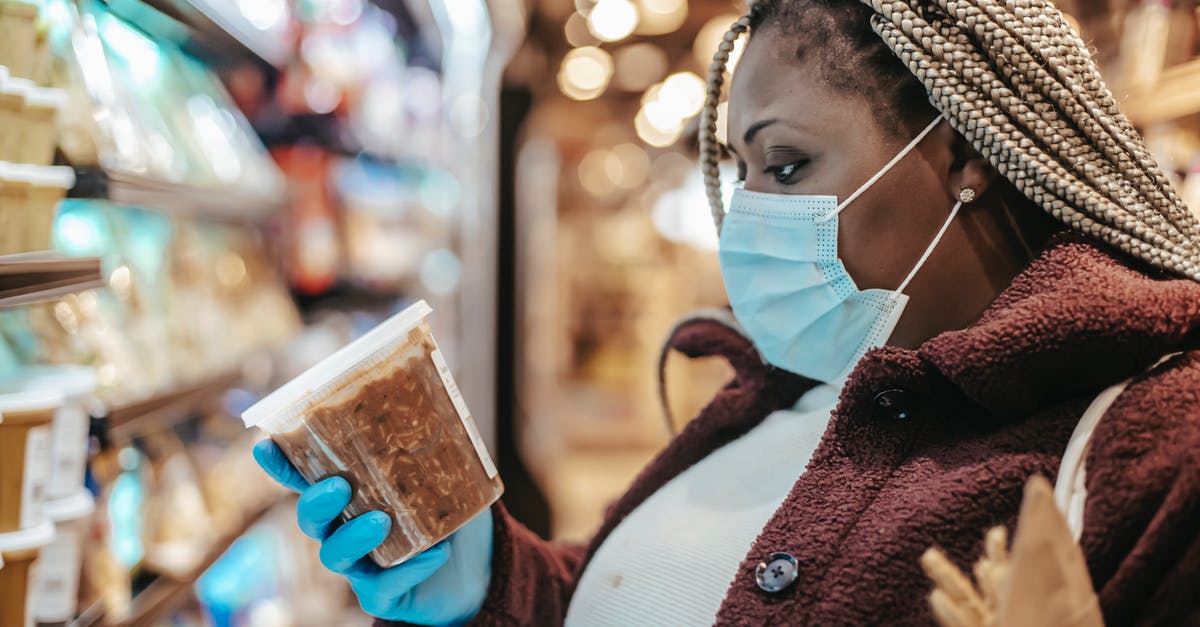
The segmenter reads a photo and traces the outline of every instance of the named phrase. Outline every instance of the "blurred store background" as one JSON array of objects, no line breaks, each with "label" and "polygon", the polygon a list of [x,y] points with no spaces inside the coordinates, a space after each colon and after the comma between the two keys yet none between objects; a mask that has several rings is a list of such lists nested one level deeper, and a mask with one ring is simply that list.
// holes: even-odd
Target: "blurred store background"
[{"label": "blurred store background", "polygon": [[[61,532],[49,548],[59,566],[38,572],[36,618],[40,623],[88,625],[367,625],[340,580],[325,573],[292,519],[291,502],[253,463],[239,413],[269,391],[406,305],[423,298],[435,308],[431,323],[507,485],[506,502],[516,515],[545,537],[582,540],[598,525],[604,509],[668,440],[656,375],[661,342],[678,316],[725,302],[696,155],[697,120],[709,58],[740,6],[728,0],[0,0],[0,412],[49,410],[45,495]],[[1200,67],[1195,0],[1062,1],[1094,48],[1115,91],[1193,207],[1200,208]],[[677,423],[694,415],[731,374],[726,365],[671,356],[665,385]],[[0,516],[0,534],[27,526]]]}]

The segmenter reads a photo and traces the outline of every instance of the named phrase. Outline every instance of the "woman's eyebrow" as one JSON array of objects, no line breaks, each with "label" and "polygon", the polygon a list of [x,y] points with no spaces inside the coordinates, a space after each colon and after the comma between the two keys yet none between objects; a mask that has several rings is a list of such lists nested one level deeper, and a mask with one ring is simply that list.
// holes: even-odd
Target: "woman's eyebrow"
[{"label": "woman's eyebrow", "polygon": [[744,144],[748,145],[752,143],[757,133],[767,127],[777,122],[777,119],[766,119],[752,124],[745,132],[743,138]]}]

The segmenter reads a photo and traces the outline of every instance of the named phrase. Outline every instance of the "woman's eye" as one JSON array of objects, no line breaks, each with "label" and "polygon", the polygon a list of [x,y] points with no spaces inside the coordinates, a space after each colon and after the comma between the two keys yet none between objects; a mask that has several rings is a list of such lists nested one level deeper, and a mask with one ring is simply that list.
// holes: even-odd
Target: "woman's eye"
[{"label": "woman's eye", "polygon": [[795,183],[797,173],[808,163],[807,159],[802,160],[779,166],[768,166],[764,171],[773,176],[778,184],[787,185]]}]

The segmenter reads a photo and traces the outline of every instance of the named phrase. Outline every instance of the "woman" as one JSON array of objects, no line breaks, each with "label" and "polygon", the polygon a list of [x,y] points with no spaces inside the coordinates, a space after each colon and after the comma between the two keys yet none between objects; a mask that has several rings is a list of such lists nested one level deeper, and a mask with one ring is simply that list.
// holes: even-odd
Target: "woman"
[{"label": "woman", "polygon": [[[934,1],[764,0],[733,26],[715,58],[701,131],[704,167],[721,239],[720,260],[737,325],[717,315],[681,323],[670,344],[689,355],[722,354],[735,366],[736,377],[639,476],[586,547],[564,547],[538,539],[497,506],[447,541],[405,564],[382,572],[363,558],[388,532],[387,515],[370,513],[329,531],[349,499],[349,487],[337,477],[308,487],[269,442],[255,451],[267,472],[300,491],[300,526],[322,542],[322,561],[349,579],[365,610],[379,618],[417,623],[542,624],[847,624],[931,622],[918,557],[935,544],[961,567],[980,554],[984,529],[1015,522],[1024,482],[1033,474],[1054,477],[1080,418],[1103,389],[1132,378],[1111,405],[1097,404],[1100,421],[1088,438],[1080,543],[1108,623],[1183,624],[1200,613],[1200,295],[1200,225],[1176,197],[1096,73],[1083,45],[1048,0],[938,0]],[[716,175],[715,109],[732,43],[745,31],[751,35],[730,89],[728,147],[745,182],[725,214]]]}]

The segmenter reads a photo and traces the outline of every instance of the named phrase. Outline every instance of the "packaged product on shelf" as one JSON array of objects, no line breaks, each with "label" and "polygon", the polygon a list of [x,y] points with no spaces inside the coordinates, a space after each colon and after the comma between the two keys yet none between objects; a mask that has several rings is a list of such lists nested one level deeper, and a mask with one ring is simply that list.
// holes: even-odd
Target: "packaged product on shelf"
[{"label": "packaged product on shelf", "polygon": [[0,82],[0,161],[18,161],[19,147],[25,103],[28,92],[35,86],[32,82],[26,79],[14,78],[10,76],[7,80]]},{"label": "packaged product on shelf", "polygon": [[85,542],[89,538],[91,517],[95,509],[94,499],[87,490],[81,489],[70,497],[52,500],[46,503],[46,513],[55,526],[55,538],[49,545],[43,548],[35,579],[32,614],[36,627],[63,627],[72,621],[76,616]]},{"label": "packaged product on shelf", "polygon": [[63,366],[36,366],[23,368],[18,376],[5,380],[0,380],[0,392],[42,389],[58,390],[63,396],[63,405],[54,415],[51,432],[51,462],[49,479],[46,485],[45,498],[49,500],[70,497],[83,489],[87,462],[90,406],[96,383],[94,371],[88,367],[67,365]]},{"label": "packaged product on shelf", "polygon": [[504,487],[425,319],[432,310],[422,300],[297,377],[242,414],[247,426],[264,429],[305,477],[313,482],[335,475],[348,479],[355,493],[344,515],[351,517],[377,509],[388,513],[394,520],[390,535],[370,556],[383,567],[396,565],[447,537],[498,499]]},{"label": "packaged product on shelf", "polygon": [[[229,325],[218,296],[215,251],[223,247],[216,241],[221,235],[198,222],[181,220],[176,223],[175,235],[170,254],[171,299],[169,303],[168,321],[173,357],[172,369],[178,379],[189,384],[220,375],[234,367],[241,356],[238,346],[231,345],[227,332]],[[223,342],[213,342],[216,337],[224,338]]]},{"label": "packaged product on shelf", "polygon": [[37,570],[40,565],[39,555],[42,549],[53,541],[55,534],[54,525],[48,521],[34,527],[20,531],[0,534],[0,556],[4,565],[0,570],[0,625],[7,627],[26,627],[33,625],[33,610],[37,601],[35,597]]},{"label": "packaged product on shelf", "polygon": [[23,119],[14,161],[22,163],[40,165],[50,165],[53,161],[58,138],[57,119],[67,103],[67,93],[60,89],[44,87],[32,87],[26,93],[24,102]]},{"label": "packaged product on shelf", "polygon": [[62,393],[50,388],[15,392],[0,392],[0,489],[0,534],[31,528],[43,522],[42,508],[51,465],[52,425],[55,413],[64,405]]},{"label": "packaged product on shelf", "polygon": [[[0,161],[0,254],[10,254],[18,252],[23,249],[27,222],[25,212],[25,208],[29,185],[25,178],[19,175],[17,166]],[[0,93],[0,101],[4,98]],[[4,116],[0,111],[0,118]],[[0,119],[0,126],[4,124]]]},{"label": "packaged product on shelf", "polygon": [[54,57],[51,42],[51,34],[52,24],[44,14],[36,21],[35,33],[34,55],[30,78],[39,85],[49,85],[53,79],[54,65]]},{"label": "packaged product on shelf", "polygon": [[197,566],[220,532],[213,523],[199,478],[187,454],[184,443],[170,431],[149,437],[146,441],[146,453],[151,461],[152,484],[146,495],[144,536],[146,565],[157,572],[184,577]]},{"label": "packaged product on shelf", "polygon": [[39,11],[35,4],[18,0],[2,0],[0,4],[0,64],[7,67],[13,76],[28,78],[32,75],[35,53],[37,22]]},{"label": "packaged product on shelf", "polygon": [[52,231],[59,202],[65,197],[68,190],[75,185],[74,169],[66,166],[10,165],[8,169],[16,171],[18,177],[27,183],[24,207],[24,214],[26,222],[25,236],[18,252],[48,250],[52,248]]},{"label": "packaged product on shelf", "polygon": [[110,206],[106,213],[112,236],[108,253],[113,260],[113,295],[120,304],[122,312],[121,330],[139,361],[138,369],[151,378],[143,393],[167,392],[180,384],[172,365],[172,358],[178,348],[171,344],[168,321],[169,302],[172,297],[170,271],[175,229],[172,219],[164,214],[135,208]]},{"label": "packaged product on shelf", "polygon": [[[70,199],[60,203],[53,237],[55,250],[70,256],[101,256],[110,288],[69,295],[52,305],[31,308],[32,324],[43,344],[43,355],[36,361],[51,363],[86,363],[94,366],[97,374],[99,400],[110,406],[133,402],[170,389],[173,384],[170,369],[164,365],[168,349],[163,334],[143,333],[146,328],[155,326],[142,321],[161,322],[163,317],[154,307],[142,307],[154,290],[143,286],[144,275],[162,272],[156,265],[142,273],[121,244],[118,215],[123,213],[108,203]],[[140,260],[153,259],[160,267],[170,242],[161,232],[146,226],[147,240],[158,238],[158,244],[136,257]]]}]

